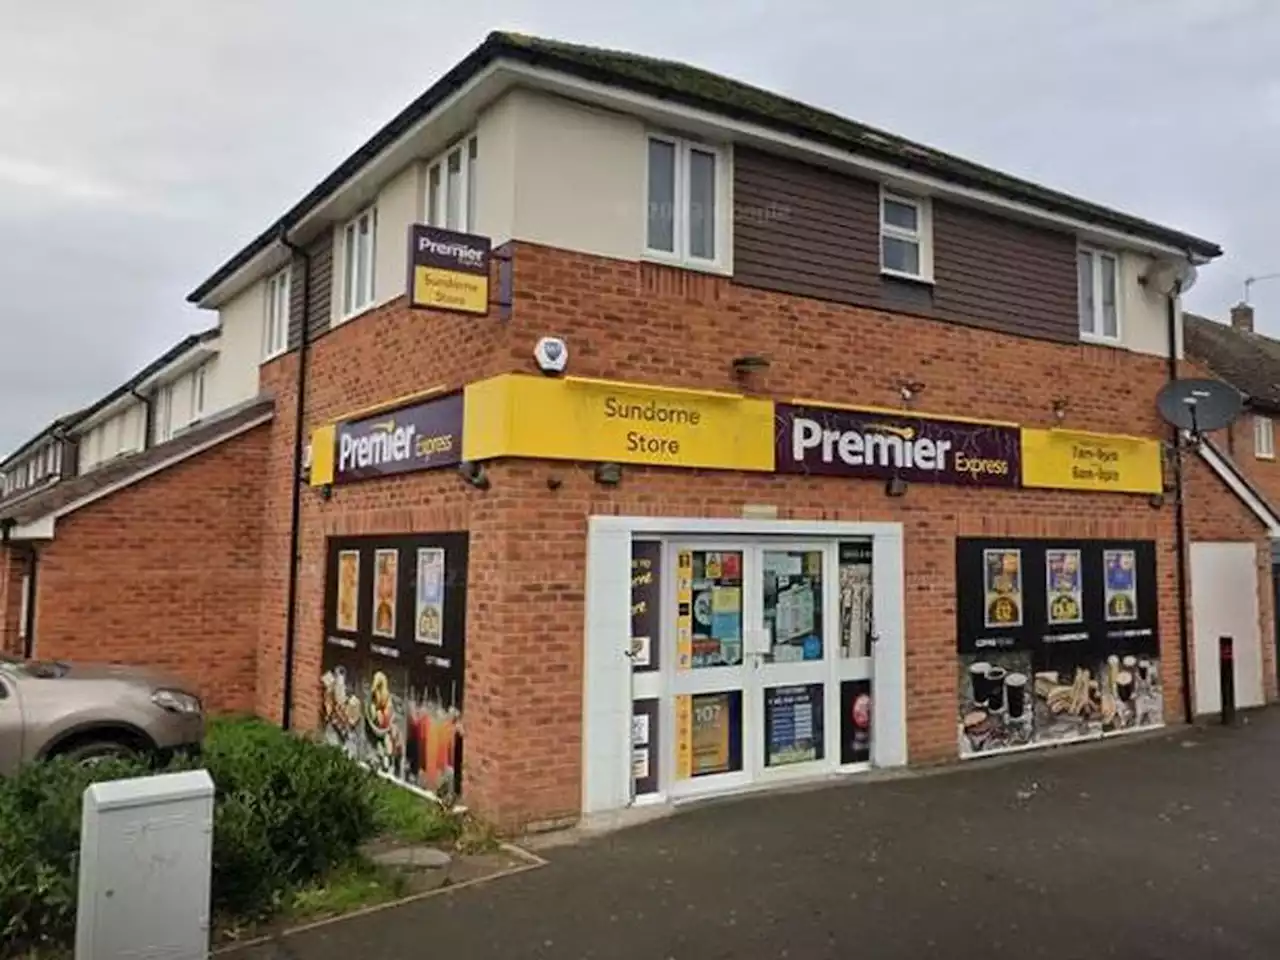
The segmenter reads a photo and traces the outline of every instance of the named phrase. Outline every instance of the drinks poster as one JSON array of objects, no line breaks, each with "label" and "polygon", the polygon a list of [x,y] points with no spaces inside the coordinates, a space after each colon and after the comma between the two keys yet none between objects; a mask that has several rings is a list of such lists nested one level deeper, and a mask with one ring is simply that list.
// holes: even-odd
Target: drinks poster
[{"label": "drinks poster", "polygon": [[[1155,547],[1152,541],[961,540],[957,541],[958,741],[962,757],[1096,737],[1162,725],[1164,693],[1160,672]],[[1021,616],[1015,624],[992,614],[992,600],[1019,594]],[[1010,577],[1017,556],[1018,584]],[[1007,578],[997,586],[992,578],[999,573]]]},{"label": "drinks poster", "polygon": [[[460,792],[462,767],[467,534],[336,538],[330,541],[325,594],[326,639],[321,664],[321,722],[324,738],[380,773],[447,799]],[[360,599],[354,620],[360,627],[352,637],[337,629],[341,616],[351,614],[341,606],[344,596],[352,592]],[[356,590],[350,591],[350,571],[355,570]],[[414,616],[397,616],[400,609],[413,611]]]}]

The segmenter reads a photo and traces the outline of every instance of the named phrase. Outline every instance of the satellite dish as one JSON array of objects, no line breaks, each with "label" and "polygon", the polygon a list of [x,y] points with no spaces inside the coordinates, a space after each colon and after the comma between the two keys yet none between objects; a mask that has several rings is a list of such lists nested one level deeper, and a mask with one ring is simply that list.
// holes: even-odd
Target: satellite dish
[{"label": "satellite dish", "polygon": [[1176,427],[1196,435],[1221,429],[1232,423],[1241,413],[1243,400],[1239,391],[1221,381],[1209,379],[1179,379],[1167,383],[1157,394],[1157,405],[1162,418]]},{"label": "satellite dish", "polygon": [[1151,264],[1141,278],[1143,285],[1161,295],[1166,296],[1175,293],[1185,293],[1193,286],[1197,277],[1197,271],[1194,265],[1188,260],[1157,259]]}]

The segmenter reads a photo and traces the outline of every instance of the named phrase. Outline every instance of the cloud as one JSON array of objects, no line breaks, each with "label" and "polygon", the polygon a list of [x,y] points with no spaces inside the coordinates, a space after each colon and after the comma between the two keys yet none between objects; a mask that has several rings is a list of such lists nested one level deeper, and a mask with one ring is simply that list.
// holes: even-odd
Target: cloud
[{"label": "cloud", "polygon": [[121,203],[127,200],[128,194],[123,188],[78,171],[70,170],[16,157],[0,155],[0,191],[7,189],[34,190],[46,195],[51,199],[70,202],[103,203]]}]

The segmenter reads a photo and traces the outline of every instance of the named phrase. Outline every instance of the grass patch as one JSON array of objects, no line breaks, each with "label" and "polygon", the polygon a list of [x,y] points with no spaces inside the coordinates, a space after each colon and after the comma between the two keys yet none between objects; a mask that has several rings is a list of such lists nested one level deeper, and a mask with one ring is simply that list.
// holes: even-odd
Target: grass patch
[{"label": "grass patch", "polygon": [[384,780],[376,786],[374,814],[378,832],[381,836],[407,844],[448,844],[456,841],[462,832],[463,817],[446,810],[437,803]]},{"label": "grass patch", "polygon": [[288,919],[294,922],[303,922],[346,913],[402,898],[407,894],[409,887],[404,874],[380,868],[366,862],[357,862],[333,872],[323,881],[296,891],[287,910]]}]

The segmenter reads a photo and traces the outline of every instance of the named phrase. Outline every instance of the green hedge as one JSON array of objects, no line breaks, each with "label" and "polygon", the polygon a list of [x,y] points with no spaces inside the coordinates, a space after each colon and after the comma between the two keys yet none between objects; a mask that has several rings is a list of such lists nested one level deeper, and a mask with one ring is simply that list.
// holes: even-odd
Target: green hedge
[{"label": "green hedge", "polygon": [[[335,749],[290,736],[264,722],[245,720],[212,724],[200,765],[208,769],[216,786],[212,902],[215,918],[241,923],[266,917],[280,908],[289,893],[356,857],[360,844],[376,835],[377,779]],[[84,791],[91,782],[148,774],[155,770],[142,760],[113,761],[86,769],[61,760],[27,766],[13,779],[0,781],[0,956],[12,956],[40,946],[67,947],[74,941],[81,804]],[[198,764],[177,760],[166,769],[186,769]]]}]

